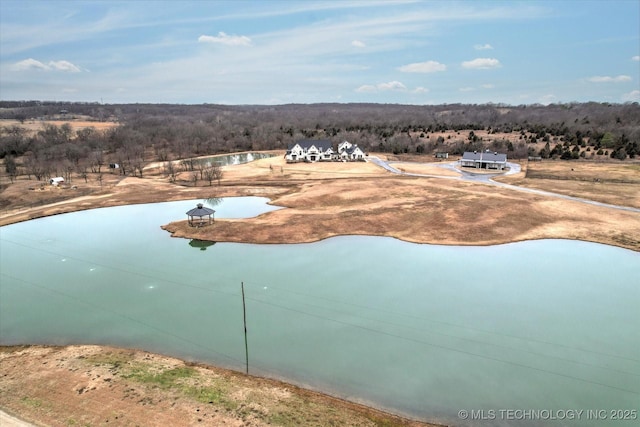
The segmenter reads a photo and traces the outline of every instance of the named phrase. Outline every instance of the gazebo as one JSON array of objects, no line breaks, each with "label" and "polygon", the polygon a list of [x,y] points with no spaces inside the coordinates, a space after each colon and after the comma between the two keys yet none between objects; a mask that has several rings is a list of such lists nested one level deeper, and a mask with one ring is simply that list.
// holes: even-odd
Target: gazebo
[{"label": "gazebo", "polygon": [[[204,207],[202,203],[198,203],[196,208],[190,210],[186,213],[188,217],[188,222],[190,226],[194,227],[200,227],[213,222],[213,218],[215,210],[205,207]],[[205,217],[209,220],[205,223]]]}]

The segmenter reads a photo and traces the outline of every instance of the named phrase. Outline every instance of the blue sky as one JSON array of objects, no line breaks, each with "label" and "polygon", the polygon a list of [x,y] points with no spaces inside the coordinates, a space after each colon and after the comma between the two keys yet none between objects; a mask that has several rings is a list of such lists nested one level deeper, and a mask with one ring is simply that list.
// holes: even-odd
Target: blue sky
[{"label": "blue sky", "polygon": [[364,102],[406,104],[489,103],[524,104],[598,101],[619,103],[640,100],[640,0],[580,1],[348,1],[50,1],[1,0],[0,5],[0,100],[49,100],[115,103],[264,104],[335,102]]}]

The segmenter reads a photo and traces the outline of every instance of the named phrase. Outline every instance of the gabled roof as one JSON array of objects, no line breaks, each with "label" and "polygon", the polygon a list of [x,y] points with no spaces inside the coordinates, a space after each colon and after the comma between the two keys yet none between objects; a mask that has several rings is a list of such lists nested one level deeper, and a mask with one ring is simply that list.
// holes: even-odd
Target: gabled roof
[{"label": "gabled roof", "polygon": [[295,142],[288,145],[288,150],[291,150],[297,144],[306,151],[312,146],[314,146],[323,152],[333,148],[333,143],[329,140],[318,140],[307,139],[301,140]]},{"label": "gabled roof", "polygon": [[488,162],[506,162],[507,158],[505,154],[494,152],[486,152],[479,151],[481,152],[464,152],[462,160],[483,161]]},{"label": "gabled roof", "polygon": [[358,150],[362,152],[362,151],[357,145],[353,145],[348,148],[345,149],[346,153],[350,155],[354,153],[357,149]]}]

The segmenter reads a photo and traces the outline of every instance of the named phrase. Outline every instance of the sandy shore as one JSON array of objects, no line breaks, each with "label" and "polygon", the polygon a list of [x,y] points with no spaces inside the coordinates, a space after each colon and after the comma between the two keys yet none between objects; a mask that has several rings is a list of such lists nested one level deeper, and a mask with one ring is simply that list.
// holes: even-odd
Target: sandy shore
[{"label": "sandy shore", "polygon": [[0,408],[21,419],[8,415],[0,417],[0,425],[22,427],[31,425],[64,426],[84,425],[135,426],[256,426],[278,425],[285,426],[398,426],[427,427],[435,425],[396,416],[382,411],[275,380],[251,376],[211,366],[189,363],[176,359],[143,351],[99,346],[78,345],[65,347],[33,346],[0,347]]}]

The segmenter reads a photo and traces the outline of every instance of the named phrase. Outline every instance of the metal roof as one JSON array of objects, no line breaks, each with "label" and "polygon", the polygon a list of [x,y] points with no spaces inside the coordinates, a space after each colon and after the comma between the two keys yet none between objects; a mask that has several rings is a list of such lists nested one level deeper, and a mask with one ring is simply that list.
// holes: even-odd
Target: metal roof
[{"label": "metal roof", "polygon": [[201,204],[198,204],[197,207],[192,209],[185,213],[189,216],[194,216],[201,217],[211,215],[215,213],[215,210],[205,207]]},{"label": "metal roof", "polygon": [[462,160],[467,160],[489,162],[506,162],[507,158],[505,154],[494,152],[486,152],[479,151],[481,152],[464,152]]}]

